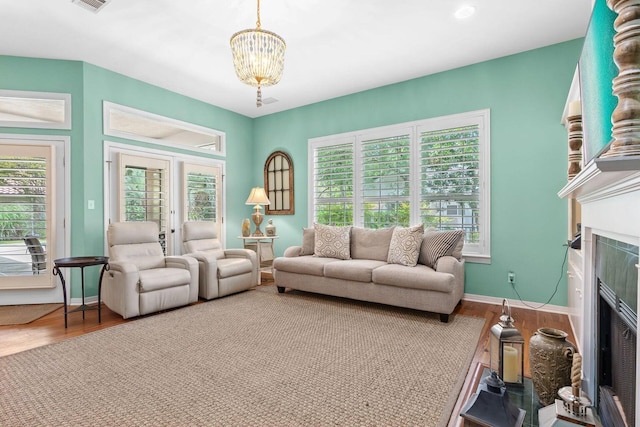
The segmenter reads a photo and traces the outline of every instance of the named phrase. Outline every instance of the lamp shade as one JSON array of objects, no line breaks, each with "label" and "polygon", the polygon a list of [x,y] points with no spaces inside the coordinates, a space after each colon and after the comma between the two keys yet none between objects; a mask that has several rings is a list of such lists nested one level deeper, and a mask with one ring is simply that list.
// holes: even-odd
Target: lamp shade
[{"label": "lamp shade", "polygon": [[251,191],[249,196],[245,203],[248,205],[269,205],[270,202],[263,187],[254,187]]}]

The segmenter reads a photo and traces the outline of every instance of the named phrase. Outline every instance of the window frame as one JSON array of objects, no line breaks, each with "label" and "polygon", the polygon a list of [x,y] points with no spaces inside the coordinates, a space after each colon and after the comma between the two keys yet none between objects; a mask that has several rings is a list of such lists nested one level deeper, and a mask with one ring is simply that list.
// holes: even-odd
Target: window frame
[{"label": "window frame", "polygon": [[36,120],[0,120],[0,127],[30,128],[39,129],[70,130],[72,127],[72,101],[71,94],[67,93],[48,92],[9,90],[0,90],[0,97],[30,100],[58,101],[63,103],[63,111],[64,116],[62,121],[55,122]]},{"label": "window frame", "polygon": [[[161,146],[191,151],[192,152],[224,157],[226,154],[226,133],[215,129],[141,110],[107,101],[103,101],[103,131],[105,135],[111,136],[154,144]],[[133,116],[146,121],[153,122],[159,126],[164,126],[171,127],[176,131],[184,131],[190,133],[203,135],[218,138],[219,142],[219,149],[213,150],[203,148],[184,142],[180,142],[175,140],[150,137],[134,133],[126,132],[116,128],[112,124],[112,113],[120,113]]]},{"label": "window frame", "polygon": [[308,139],[308,171],[309,175],[308,190],[308,223],[313,224],[316,220],[315,179],[316,175],[315,164],[315,151],[323,147],[353,144],[354,149],[353,172],[353,225],[362,227],[364,222],[361,193],[362,183],[362,143],[371,139],[409,134],[410,141],[410,225],[421,223],[420,166],[420,136],[425,130],[450,129],[471,125],[478,125],[478,147],[479,211],[478,228],[480,239],[477,244],[465,244],[463,254],[468,261],[487,264],[491,262],[490,239],[490,203],[490,109],[478,110],[398,124]]}]

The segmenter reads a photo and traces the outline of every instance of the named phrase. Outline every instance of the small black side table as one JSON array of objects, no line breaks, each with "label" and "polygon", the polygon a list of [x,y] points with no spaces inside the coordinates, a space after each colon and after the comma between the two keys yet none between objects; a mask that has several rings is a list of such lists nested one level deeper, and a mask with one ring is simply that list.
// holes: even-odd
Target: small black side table
[{"label": "small black side table", "polygon": [[[58,259],[54,260],[53,274],[59,276],[62,284],[64,301],[65,329],[67,326],[67,317],[68,313],[72,313],[78,311],[82,311],[83,319],[85,318],[84,311],[98,309],[98,319],[101,324],[101,285],[104,272],[109,270],[108,257],[100,256],[81,256],[79,257],[71,257]],[[66,288],[66,283],[64,277],[60,268],[81,268],[82,298],[82,305],[68,312]],[[98,306],[90,306],[85,304],[84,268],[88,266],[94,266],[97,265],[102,265],[99,281],[98,296]]]}]

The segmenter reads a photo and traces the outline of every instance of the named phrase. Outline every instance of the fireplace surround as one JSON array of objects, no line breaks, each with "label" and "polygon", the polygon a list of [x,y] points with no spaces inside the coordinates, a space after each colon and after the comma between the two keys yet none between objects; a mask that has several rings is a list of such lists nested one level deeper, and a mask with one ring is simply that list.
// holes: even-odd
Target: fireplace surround
[{"label": "fireplace surround", "polygon": [[[618,246],[632,253],[640,244],[640,162],[622,158],[618,163],[598,164],[593,160],[557,194],[561,197],[577,201],[581,207],[582,237],[582,264],[580,268],[583,280],[578,309],[579,315],[572,318],[573,322],[579,322],[574,328],[583,358],[583,388],[596,404],[599,414],[602,409],[598,389],[607,380],[600,377],[599,340],[600,336],[602,310],[598,311],[599,306],[614,305],[616,312],[624,312],[623,319],[632,325],[622,326],[623,334],[628,329],[637,330],[637,317],[629,312],[637,312],[638,300],[638,260],[626,261],[626,273],[621,273],[620,261],[611,261],[608,254],[603,256],[603,247],[607,248],[607,254],[611,246]],[[635,378],[633,384],[635,404],[630,405],[635,413],[627,418],[640,420],[638,403],[640,384],[637,374],[638,357],[631,363]],[[626,278],[628,289],[611,294],[611,288],[616,289],[618,285],[606,283],[613,277],[622,275]],[[636,355],[637,353],[637,340],[633,340]]]}]

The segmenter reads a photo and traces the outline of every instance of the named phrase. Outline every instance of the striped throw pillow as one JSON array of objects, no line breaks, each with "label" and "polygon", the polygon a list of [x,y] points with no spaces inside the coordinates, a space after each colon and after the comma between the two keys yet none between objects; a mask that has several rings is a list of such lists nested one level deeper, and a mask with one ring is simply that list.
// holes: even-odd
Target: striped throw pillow
[{"label": "striped throw pillow", "polygon": [[443,256],[452,255],[458,244],[463,238],[464,234],[463,230],[452,230],[450,231],[428,231],[426,232],[422,241],[419,259],[419,263],[423,264],[435,269],[438,259]]}]

